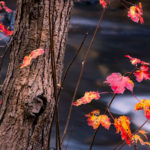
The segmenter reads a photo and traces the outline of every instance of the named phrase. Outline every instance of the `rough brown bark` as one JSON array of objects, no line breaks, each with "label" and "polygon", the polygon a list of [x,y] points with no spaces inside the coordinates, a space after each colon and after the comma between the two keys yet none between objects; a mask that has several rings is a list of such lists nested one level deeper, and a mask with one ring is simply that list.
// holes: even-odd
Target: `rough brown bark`
[{"label": "rough brown bark", "polygon": [[[48,133],[51,125],[55,102],[54,97],[54,93],[51,64],[50,49],[49,50],[50,44],[49,26],[49,22],[48,18],[50,13],[51,23],[54,25],[53,34],[54,47],[57,79],[57,83],[61,83],[60,82],[62,71],[64,54],[65,50],[65,43],[68,30],[71,9],[73,4],[72,0],[17,0],[17,6],[15,28],[13,39],[11,44],[11,48],[10,61],[8,69],[7,76],[4,82],[2,90],[2,98],[3,102],[0,114],[0,150],[46,150],[48,141]],[[29,54],[32,50],[34,50],[38,48],[42,48],[45,50],[45,54],[33,60],[30,66],[20,69],[24,56]]]}]

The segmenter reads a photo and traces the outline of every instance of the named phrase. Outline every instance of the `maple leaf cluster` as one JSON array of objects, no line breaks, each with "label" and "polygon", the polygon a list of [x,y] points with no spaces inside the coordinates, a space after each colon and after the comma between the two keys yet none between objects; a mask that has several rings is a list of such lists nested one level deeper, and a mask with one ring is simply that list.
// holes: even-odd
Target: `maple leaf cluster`
[{"label": "maple leaf cluster", "polygon": [[[122,140],[125,140],[128,145],[130,145],[134,143],[137,144],[138,140],[142,145],[150,145],[150,144],[147,139],[146,132],[143,130],[138,131],[136,134],[132,134],[130,127],[130,122],[129,117],[125,116],[121,116],[117,118],[114,118],[110,112],[109,113],[112,118],[114,121],[114,123],[111,123],[110,118],[105,114],[100,114],[100,110],[95,110],[89,113],[90,114],[84,115],[88,118],[87,121],[89,126],[91,126],[94,130],[98,129],[100,125],[104,127],[105,129],[109,130],[110,126],[113,125],[116,129],[116,133],[119,134],[120,132]],[[109,84],[109,85],[113,91],[114,94],[123,94],[125,90],[126,89],[127,89],[132,92],[134,87],[134,83],[133,82],[129,77],[130,76],[124,76],[119,73],[113,73],[107,77],[105,83]],[[130,55],[125,55],[125,57],[129,58],[131,63],[132,64],[136,66],[136,70],[129,74],[133,74],[136,78],[137,81],[140,82],[144,80],[150,79],[149,67],[150,65],[149,63],[139,60],[141,59],[131,57]],[[74,101],[73,105],[78,106],[89,103],[93,100],[97,100],[100,98],[100,94],[106,93],[110,93],[109,92],[105,92],[99,93],[100,92],[88,91],[90,92],[85,92],[84,96],[79,99],[75,102]],[[136,104],[135,109],[136,110],[143,110],[145,111],[145,115],[150,121],[150,100],[147,100],[143,99],[138,103]],[[141,135],[145,137],[147,141],[144,141],[141,137]]]},{"label": "maple leaf cluster", "polygon": [[22,64],[20,68],[22,69],[23,68],[29,65],[30,65],[32,59],[34,59],[43,54],[44,54],[44,50],[42,49],[35,49],[37,50],[33,50],[29,55],[30,56],[25,56]]},{"label": "maple leaf cluster", "polygon": [[[116,133],[119,134],[120,132],[122,140],[125,140],[128,145],[130,145],[134,143],[137,144],[138,140],[141,144],[142,145],[150,145],[149,141],[148,143],[148,138],[145,131],[143,130],[139,130],[136,134],[132,134],[130,127],[130,122],[129,117],[125,116],[121,116],[117,118],[114,119],[114,123],[111,123],[110,118],[106,115],[100,115],[100,110],[95,110],[86,115],[84,116],[88,117],[87,122],[88,120],[88,125],[93,127],[94,131],[95,130],[101,125],[106,129],[109,130],[110,126],[113,124],[116,129]],[[142,134],[145,137],[146,141],[144,141],[141,137]]]}]

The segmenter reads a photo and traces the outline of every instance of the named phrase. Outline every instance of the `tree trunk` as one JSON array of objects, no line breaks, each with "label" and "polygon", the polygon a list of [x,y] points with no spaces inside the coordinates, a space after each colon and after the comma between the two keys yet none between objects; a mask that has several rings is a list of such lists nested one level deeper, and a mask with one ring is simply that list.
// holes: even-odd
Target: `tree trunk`
[{"label": "tree trunk", "polygon": [[[68,30],[71,9],[73,4],[72,0],[17,0],[17,6],[15,28],[13,38],[11,45],[10,61],[6,78],[3,85],[2,92],[2,99],[3,103],[1,108],[0,117],[0,150],[47,150],[49,128],[50,129],[54,112],[55,99],[54,98],[54,92],[50,54],[51,54],[50,44],[50,38],[53,38],[53,49],[55,53],[56,70],[57,78],[57,83],[60,83],[62,71],[65,48],[66,38]],[[30,65],[21,69],[20,68],[23,61],[24,56],[29,55],[32,50],[38,49],[39,48],[43,48],[45,51],[44,55],[42,55],[32,61]],[[53,37],[50,36],[49,26],[53,33]],[[50,26],[49,21],[49,17],[51,18],[50,22],[55,26]]]}]

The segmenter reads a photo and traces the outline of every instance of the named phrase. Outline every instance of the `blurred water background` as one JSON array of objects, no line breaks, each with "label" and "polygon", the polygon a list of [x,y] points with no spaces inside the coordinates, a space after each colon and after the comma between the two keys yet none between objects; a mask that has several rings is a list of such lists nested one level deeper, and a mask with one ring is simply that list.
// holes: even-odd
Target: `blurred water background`
[{"label": "blurred water background", "polygon": [[[89,56],[77,95],[77,99],[83,96],[85,91],[112,91],[104,82],[107,76],[114,72],[118,72],[123,73],[131,71],[133,68],[128,59],[123,56],[127,54],[139,58],[150,63],[150,4],[149,0],[143,0],[144,20],[144,24],[138,24],[131,21],[127,16],[127,10],[121,5],[119,0],[112,0],[111,6],[107,9],[99,31],[98,32]],[[96,0],[83,1],[81,2],[76,2],[72,14],[70,26],[64,63],[64,68],[65,68],[79,47],[85,33],[89,32],[88,38],[79,56],[70,71],[67,79],[65,83],[65,86],[60,99],[60,124],[61,134],[62,134],[66,120],[67,115],[77,80],[78,79],[82,60],[87,50],[95,28],[97,24],[99,16],[102,12],[102,8]],[[73,107],[71,121],[65,143],[64,149],[73,150],[88,150],[94,131],[92,128],[87,125],[87,120],[84,115],[96,109],[100,109],[102,114],[104,112],[110,100],[112,95],[108,94],[103,96],[97,101],[93,101],[92,103],[78,107]],[[143,111],[135,112],[134,107],[137,102],[130,92],[126,91],[124,95],[118,95],[111,106],[110,110],[111,110],[114,116],[122,115],[126,115],[130,117],[132,130],[135,131],[146,119]],[[94,150],[111,150],[122,140],[119,134],[117,135],[113,126],[111,126],[109,131],[106,130],[100,127],[100,129],[95,140]],[[135,82],[134,94],[140,99],[150,99],[150,81],[144,81],[140,83]],[[13,20],[14,16],[12,13],[9,17],[5,14],[3,21],[7,26],[11,24],[11,28],[13,28]],[[15,0],[6,0],[6,4],[12,9],[15,10],[16,5]],[[7,59],[3,68],[2,75],[4,79],[7,68],[8,60]],[[55,129],[53,127],[52,143],[52,147],[55,147]],[[149,133],[150,131],[150,123],[148,123],[142,128]],[[134,149],[133,148],[126,145],[121,149],[126,150]],[[148,146],[140,146],[139,150],[148,150]],[[1,46],[5,45],[5,41],[1,41]],[[136,0],[132,0],[132,3],[140,2]],[[0,38],[4,35],[0,34]],[[3,48],[0,47],[2,53]]]}]

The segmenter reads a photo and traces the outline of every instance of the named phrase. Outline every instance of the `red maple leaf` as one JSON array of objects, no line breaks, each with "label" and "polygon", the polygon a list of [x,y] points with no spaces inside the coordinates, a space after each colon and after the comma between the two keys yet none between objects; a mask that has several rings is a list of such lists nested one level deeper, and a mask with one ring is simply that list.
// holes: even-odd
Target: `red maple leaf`
[{"label": "red maple leaf", "polygon": [[137,24],[140,20],[141,25],[142,23],[143,25],[144,21],[142,17],[143,13],[142,7],[142,3],[138,3],[140,4],[138,5],[131,6],[128,12],[128,17],[130,17],[132,21],[136,22]]},{"label": "red maple leaf", "polygon": [[111,87],[114,93],[119,94],[123,94],[125,90],[125,88],[126,88],[131,91],[133,91],[134,84],[130,78],[125,76],[123,76],[119,73],[113,73],[109,76],[108,76],[105,82],[106,83],[108,83]]},{"label": "red maple leaf", "polygon": [[108,0],[106,3],[106,0],[99,0],[99,3],[103,6],[101,7],[106,8],[108,3],[110,4],[110,0]]},{"label": "red maple leaf", "polygon": [[122,132],[121,133],[122,140],[125,140],[128,145],[132,144],[131,143],[132,134],[131,133],[130,124],[129,117],[124,116],[120,116],[117,120],[117,118],[114,119],[114,125],[116,129],[116,133]]},{"label": "red maple leaf", "polygon": [[1,22],[0,25],[0,32],[3,32],[5,36],[11,36],[13,33],[13,31],[9,31]]},{"label": "red maple leaf", "polygon": [[150,76],[149,67],[145,65],[142,65],[139,70],[137,70],[134,74],[136,78],[137,81],[140,82],[141,82],[145,79],[146,80],[150,79]]},{"label": "red maple leaf", "polygon": [[140,64],[145,65],[150,65],[150,63],[144,62],[146,61],[141,61],[140,59],[131,57],[130,55],[125,55],[125,57],[129,58],[131,63],[131,64],[136,65]]}]

